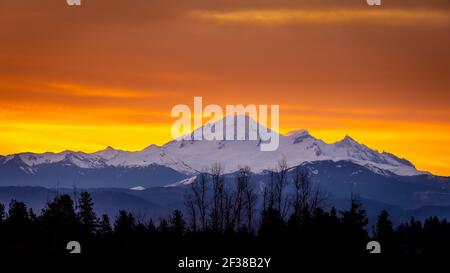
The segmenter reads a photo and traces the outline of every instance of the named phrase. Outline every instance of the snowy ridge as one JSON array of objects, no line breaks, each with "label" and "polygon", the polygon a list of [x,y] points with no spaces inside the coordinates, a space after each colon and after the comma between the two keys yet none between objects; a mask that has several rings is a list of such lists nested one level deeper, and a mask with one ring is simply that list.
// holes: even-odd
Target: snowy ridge
[{"label": "snowy ridge", "polygon": [[[295,166],[307,162],[326,160],[340,161],[341,160],[350,161],[370,169],[375,172],[385,175],[394,174],[405,176],[427,174],[427,172],[419,171],[408,161],[386,152],[381,153],[362,144],[347,136],[340,141],[329,144],[312,136],[306,130],[292,131],[287,135],[279,135],[280,142],[278,150],[271,152],[261,152],[259,148],[260,140],[229,141],[185,140],[169,142],[162,146],[152,145],[140,151],[132,152],[117,150],[110,147],[92,154],[80,152],[64,151],[60,153],[24,153],[0,157],[0,164],[5,164],[10,160],[18,157],[26,166],[31,167],[60,162],[75,165],[82,168],[103,168],[109,166],[140,167],[147,166],[154,164],[166,166],[188,175],[193,175],[208,168],[214,163],[222,163],[226,173],[233,172],[244,166],[250,166],[252,171],[258,173],[275,167],[277,161],[284,159],[289,166]],[[246,128],[246,139],[248,139],[249,131],[255,132],[261,125],[249,117],[237,119],[237,123],[245,122]],[[197,133],[202,134],[202,129],[207,134],[214,130],[224,119],[206,125],[194,131],[191,135]],[[235,129],[229,127],[227,123],[223,131]]]},{"label": "snowy ridge", "polygon": [[197,176],[194,176],[190,177],[186,179],[179,181],[175,183],[170,184],[164,187],[174,187],[186,185],[190,185],[191,184],[196,180]]}]

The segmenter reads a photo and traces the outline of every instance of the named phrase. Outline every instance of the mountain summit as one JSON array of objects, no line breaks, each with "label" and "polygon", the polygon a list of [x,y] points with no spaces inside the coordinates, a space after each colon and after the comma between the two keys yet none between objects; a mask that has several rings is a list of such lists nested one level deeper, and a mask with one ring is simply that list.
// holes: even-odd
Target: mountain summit
[{"label": "mountain summit", "polygon": [[[221,163],[226,173],[234,172],[243,166],[248,166],[256,173],[273,168],[279,160],[284,159],[289,166],[296,166],[308,162],[328,160],[337,161],[349,161],[370,169],[375,172],[388,175],[393,174],[404,176],[418,175],[426,173],[419,171],[408,161],[386,152],[381,153],[366,146],[347,136],[343,140],[329,144],[312,136],[306,130],[292,131],[287,135],[279,135],[280,144],[276,151],[264,152],[259,150],[260,140],[174,140],[162,146],[152,145],[141,151],[132,152],[117,150],[110,147],[94,153],[89,153],[66,151],[59,153],[44,153],[40,154],[24,153],[0,157],[0,164],[4,164],[13,159],[20,159],[25,167],[33,168],[41,165],[62,162],[87,169],[111,167],[144,167],[152,165],[162,165],[188,175],[195,174],[208,168],[214,163]],[[247,117],[245,121],[248,136],[248,130],[257,130],[258,126],[262,126],[252,119]],[[224,131],[229,129],[223,119],[209,124],[195,130],[202,132],[205,127],[209,133],[212,126],[217,126],[218,122],[224,122]]]}]

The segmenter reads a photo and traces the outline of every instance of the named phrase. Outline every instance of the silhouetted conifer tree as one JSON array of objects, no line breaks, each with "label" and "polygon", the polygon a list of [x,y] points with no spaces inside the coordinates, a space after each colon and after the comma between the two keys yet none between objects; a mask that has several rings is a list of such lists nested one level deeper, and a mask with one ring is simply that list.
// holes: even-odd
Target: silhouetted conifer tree
[{"label": "silhouetted conifer tree", "polygon": [[351,202],[351,206],[350,210],[341,212],[342,218],[343,238],[345,238],[345,245],[342,245],[343,248],[348,248],[345,250],[352,252],[360,252],[365,251],[365,247],[369,238],[369,237],[365,228],[368,223],[368,219],[365,211],[362,207],[362,205],[358,197],[352,196]]},{"label": "silhouetted conifer tree", "polygon": [[389,214],[386,210],[382,210],[379,215],[377,219],[375,230],[374,238],[379,242],[380,242],[382,249],[382,253],[391,253],[395,250],[393,249],[394,243],[394,239],[395,233],[392,222],[389,218]]},{"label": "silhouetted conifer tree", "polygon": [[106,237],[111,235],[112,233],[112,228],[110,223],[110,219],[108,215],[107,214],[103,214],[100,221],[98,225],[98,232],[102,237]]},{"label": "silhouetted conifer tree", "polygon": [[185,232],[186,230],[186,223],[183,217],[183,215],[181,211],[179,210],[175,210],[170,220],[170,229],[174,234],[178,236],[182,236]]},{"label": "silhouetted conifer tree", "polygon": [[83,237],[88,238],[92,237],[94,234],[96,225],[98,220],[94,211],[93,206],[92,198],[88,192],[82,192],[78,201],[78,215],[82,231]]},{"label": "silhouetted conifer tree", "polygon": [[0,224],[3,223],[6,217],[5,207],[4,204],[0,203]]},{"label": "silhouetted conifer tree", "polygon": [[28,210],[24,202],[19,202],[13,199],[10,203],[7,217],[5,221],[6,227],[6,232],[10,233],[7,239],[12,242],[21,243],[26,242],[31,234],[29,232],[31,221],[29,215]]},{"label": "silhouetted conifer tree", "polygon": [[74,207],[74,203],[69,195],[66,194],[58,196],[43,209],[40,219],[41,227],[41,231],[43,232],[47,242],[50,241],[53,249],[57,249],[61,251],[65,249],[65,245],[68,241],[80,239],[80,225]]},{"label": "silhouetted conifer tree", "polygon": [[259,234],[260,236],[271,239],[271,238],[278,237],[282,235],[284,231],[285,224],[280,212],[277,209],[273,208],[268,208],[262,212],[262,216],[260,229]]},{"label": "silhouetted conifer tree", "polygon": [[170,231],[169,226],[169,225],[166,219],[161,219],[161,220],[158,226],[157,231],[162,234],[165,235]]},{"label": "silhouetted conifer tree", "polygon": [[151,233],[151,234],[156,232],[156,227],[152,219],[151,218],[147,226],[147,228],[148,232]]},{"label": "silhouetted conifer tree", "polygon": [[7,223],[10,223],[17,227],[23,225],[27,224],[30,220],[28,210],[24,202],[19,202],[13,199],[10,204],[9,207],[8,216],[6,220]]},{"label": "silhouetted conifer tree", "polygon": [[136,222],[134,216],[130,213],[123,210],[120,210],[115,222],[114,227],[114,231],[117,236],[122,239],[129,237],[132,235],[136,228]]}]

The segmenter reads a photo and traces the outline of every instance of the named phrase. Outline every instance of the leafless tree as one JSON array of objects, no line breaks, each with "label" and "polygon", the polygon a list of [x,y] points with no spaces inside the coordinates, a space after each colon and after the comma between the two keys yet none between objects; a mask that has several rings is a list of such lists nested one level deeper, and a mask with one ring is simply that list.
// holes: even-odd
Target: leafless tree
[{"label": "leafless tree", "polygon": [[232,223],[238,231],[240,229],[242,221],[242,216],[246,200],[245,197],[246,192],[249,186],[250,170],[248,167],[244,167],[239,170],[236,180],[236,188],[234,196],[233,207],[233,218]]},{"label": "leafless tree", "polygon": [[219,231],[223,230],[224,226],[225,210],[225,197],[224,180],[222,174],[223,170],[221,165],[218,162],[211,167],[211,176],[213,192],[213,196],[211,212],[211,226],[214,231]]},{"label": "leafless tree", "polygon": [[302,214],[306,213],[310,213],[322,205],[326,199],[326,195],[322,192],[318,186],[314,186],[310,176],[308,172],[300,167],[296,167],[293,179],[294,189],[292,205],[293,213],[296,217],[301,217]]},{"label": "leafless tree", "polygon": [[266,210],[270,208],[273,209],[275,205],[276,197],[276,189],[275,191],[276,186],[277,172],[274,170],[269,170],[269,179],[268,183],[264,186],[263,201],[263,209]]},{"label": "leafless tree", "polygon": [[255,208],[255,204],[257,199],[257,195],[254,190],[250,183],[251,172],[249,167],[244,167],[246,168],[243,168],[241,173],[241,177],[243,177],[245,182],[245,187],[243,187],[244,199],[244,204],[246,212],[247,223],[246,223],[248,230],[249,234],[253,232],[253,217]]},{"label": "leafless tree", "polygon": [[206,221],[207,210],[208,204],[207,200],[208,178],[208,174],[202,172],[192,184],[191,182],[191,190],[192,194],[190,198],[191,200],[188,199],[188,208],[190,208],[191,214],[194,218],[195,224],[197,223],[196,213],[198,210],[199,224],[202,231],[206,229],[207,222]]},{"label": "leafless tree", "polygon": [[190,216],[190,222],[191,220],[190,226],[192,231],[197,231],[197,216],[196,203],[192,193],[188,193],[186,196],[185,206],[187,207],[188,212]]},{"label": "leafless tree", "polygon": [[235,198],[236,194],[235,192],[230,190],[228,187],[224,186],[223,195],[223,221],[224,219],[223,227],[228,230],[234,230],[236,224],[234,220],[235,219],[234,214],[235,216]]},{"label": "leafless tree", "polygon": [[286,160],[283,159],[278,162],[278,166],[276,174],[275,186],[274,191],[275,189],[275,200],[277,207],[278,211],[280,212],[283,217],[286,216],[289,205],[289,198],[284,196],[284,192],[287,184],[287,176],[288,168]]}]

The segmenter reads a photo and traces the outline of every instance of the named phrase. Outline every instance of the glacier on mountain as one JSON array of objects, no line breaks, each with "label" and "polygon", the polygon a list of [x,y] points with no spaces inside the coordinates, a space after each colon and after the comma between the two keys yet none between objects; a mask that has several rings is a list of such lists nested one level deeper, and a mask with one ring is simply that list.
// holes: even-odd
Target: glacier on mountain
[{"label": "glacier on mountain", "polygon": [[[59,153],[22,153],[0,157],[0,164],[13,159],[20,159],[27,166],[31,168],[36,166],[58,162],[66,162],[82,168],[102,168],[110,166],[135,167],[141,167],[153,164],[162,165],[188,175],[193,175],[206,170],[214,163],[219,163],[223,166],[225,173],[231,173],[244,166],[249,166],[253,172],[257,173],[274,168],[279,160],[285,160],[288,166],[296,166],[306,162],[326,160],[339,161],[349,161],[368,168],[377,173],[385,175],[394,174],[404,176],[418,175],[427,173],[416,169],[408,160],[400,158],[390,153],[377,151],[357,142],[348,135],[340,141],[329,144],[312,136],[307,130],[298,130],[285,135],[279,134],[279,148],[275,151],[266,152],[260,151],[259,146],[262,140],[197,140],[181,139],[171,141],[162,146],[152,145],[140,151],[132,152],[113,149],[112,147],[93,153],[66,151]],[[253,119],[247,117],[243,120],[247,129],[256,130],[260,125]],[[206,125],[211,132],[214,122]],[[214,123],[224,122],[224,118]],[[204,129],[200,127],[196,131]],[[226,130],[230,130],[225,125]]]}]

